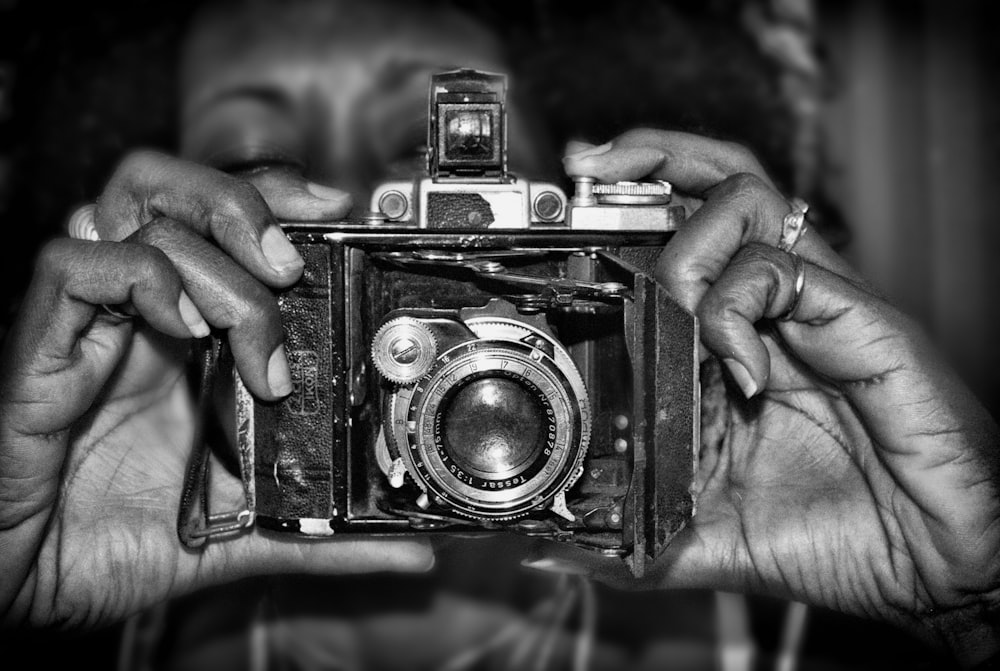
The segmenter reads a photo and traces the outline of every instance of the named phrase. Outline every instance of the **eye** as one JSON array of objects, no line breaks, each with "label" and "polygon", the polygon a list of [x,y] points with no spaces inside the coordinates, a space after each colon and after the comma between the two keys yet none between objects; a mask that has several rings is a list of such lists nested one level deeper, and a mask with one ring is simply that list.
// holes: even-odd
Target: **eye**
[{"label": "eye", "polygon": [[427,150],[425,142],[412,145],[406,149],[396,152],[395,156],[387,162],[385,172],[387,178],[397,179],[410,177],[423,171],[426,167],[426,156]]},{"label": "eye", "polygon": [[389,62],[377,76],[369,97],[363,104],[363,116],[368,142],[380,166],[388,178],[408,178],[424,170],[426,166],[427,119],[427,86],[431,74],[442,69],[440,65],[414,60]]},{"label": "eye", "polygon": [[276,102],[272,96],[252,95],[244,91],[216,99],[191,121],[185,135],[185,154],[198,161],[224,171],[235,172],[254,170],[263,166],[286,165],[304,167],[305,157],[303,138],[305,134],[288,105]]},{"label": "eye", "polygon": [[388,118],[381,119],[377,129],[372,129],[372,147],[387,178],[409,178],[424,170],[426,166],[427,143],[427,125],[426,104],[415,110],[411,105],[409,114],[397,113]]},{"label": "eye", "polygon": [[217,169],[227,172],[251,172],[260,169],[282,165],[304,169],[305,165],[303,160],[283,146],[258,142],[253,144],[239,143],[213,152],[203,158],[202,162]]}]

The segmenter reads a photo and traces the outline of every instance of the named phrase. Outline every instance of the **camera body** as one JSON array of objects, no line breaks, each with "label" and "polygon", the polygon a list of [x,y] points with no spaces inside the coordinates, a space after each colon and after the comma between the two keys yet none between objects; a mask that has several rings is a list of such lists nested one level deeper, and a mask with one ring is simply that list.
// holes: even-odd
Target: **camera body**
[{"label": "camera body", "polygon": [[461,69],[431,78],[427,174],[407,182],[387,182],[372,194],[372,214],[364,220],[317,224],[286,222],[284,228],[306,263],[302,281],[279,296],[294,392],[280,403],[258,403],[236,379],[237,436],[250,509],[259,527],[316,538],[342,533],[393,534],[438,531],[483,532],[512,531],[563,541],[624,558],[637,576],[693,515],[692,487],[699,443],[698,329],[695,317],[675,302],[652,275],[659,252],[683,218],[683,209],[669,205],[669,185],[658,183],[603,185],[580,179],[572,200],[556,185],[519,179],[506,171],[505,78]]}]

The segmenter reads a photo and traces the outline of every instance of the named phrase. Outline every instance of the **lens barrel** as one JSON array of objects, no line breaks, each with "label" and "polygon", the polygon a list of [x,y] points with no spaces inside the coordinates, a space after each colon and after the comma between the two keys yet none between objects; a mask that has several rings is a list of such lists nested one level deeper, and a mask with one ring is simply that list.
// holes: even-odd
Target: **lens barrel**
[{"label": "lens barrel", "polygon": [[413,479],[435,503],[465,516],[498,521],[514,519],[550,505],[555,495],[568,489],[578,478],[590,439],[591,426],[589,397],[583,380],[568,354],[554,338],[533,327],[510,320],[486,318],[466,325],[482,337],[464,341],[439,353],[433,366],[415,384],[397,386],[390,400],[384,429],[394,457],[399,456]]}]

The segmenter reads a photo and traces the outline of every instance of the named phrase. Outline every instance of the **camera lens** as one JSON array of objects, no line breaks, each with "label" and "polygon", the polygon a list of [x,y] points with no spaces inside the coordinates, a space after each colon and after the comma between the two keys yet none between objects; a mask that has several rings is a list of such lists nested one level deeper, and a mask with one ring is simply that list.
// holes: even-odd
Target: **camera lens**
[{"label": "camera lens", "polygon": [[527,514],[573,483],[588,447],[590,432],[589,403],[583,382],[567,353],[559,348],[556,359],[523,338],[531,330],[504,322],[477,323],[475,328],[504,337],[495,340],[477,339],[464,342],[440,354],[435,365],[410,388],[400,388],[389,428],[400,447],[399,453],[412,477],[433,493],[439,504],[477,519],[511,520]]},{"label": "camera lens", "polygon": [[488,478],[510,477],[517,474],[532,464],[542,450],[549,428],[541,399],[515,380],[496,377],[488,377],[472,381],[454,390],[450,400],[442,410],[443,421],[442,436],[448,454],[466,471]]}]

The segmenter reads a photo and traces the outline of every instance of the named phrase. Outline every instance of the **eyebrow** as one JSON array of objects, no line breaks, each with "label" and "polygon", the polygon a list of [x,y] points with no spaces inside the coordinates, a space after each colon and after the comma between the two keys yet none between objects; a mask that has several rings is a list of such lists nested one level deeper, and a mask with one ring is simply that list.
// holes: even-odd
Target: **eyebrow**
[{"label": "eyebrow", "polygon": [[187,115],[188,121],[193,121],[211,109],[232,100],[252,100],[262,103],[283,113],[293,113],[296,105],[294,99],[286,92],[276,87],[263,85],[244,85],[218,91],[198,103]]},{"label": "eyebrow", "polygon": [[445,71],[455,69],[459,67],[433,62],[429,59],[411,60],[398,58],[387,62],[376,74],[376,83],[380,85],[388,85],[397,88],[410,83],[419,75],[423,75],[426,82],[426,72]]}]

